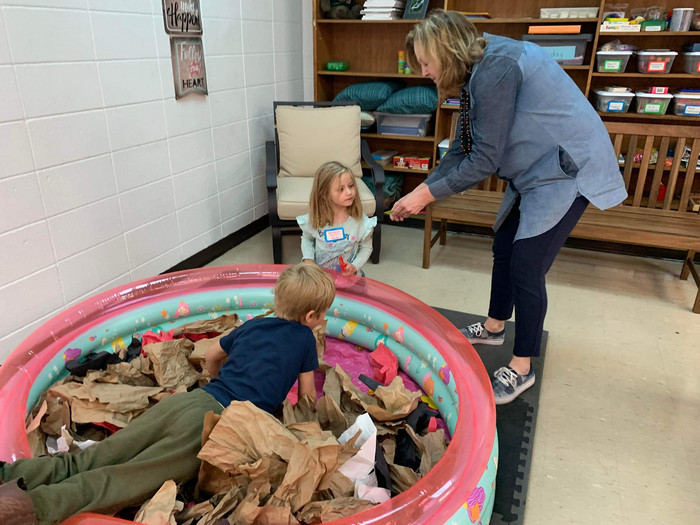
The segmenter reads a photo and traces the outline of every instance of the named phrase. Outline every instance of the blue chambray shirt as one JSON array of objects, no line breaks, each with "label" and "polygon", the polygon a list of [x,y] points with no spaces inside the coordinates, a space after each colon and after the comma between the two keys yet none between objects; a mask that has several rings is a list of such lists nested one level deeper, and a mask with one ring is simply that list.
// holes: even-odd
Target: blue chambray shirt
[{"label": "blue chambray shirt", "polygon": [[[470,80],[464,88],[469,90],[470,100],[469,122],[472,139],[472,152],[465,157],[458,138],[434,171],[425,181],[434,197],[439,200],[472,187],[493,174],[509,182],[494,227],[497,231],[520,195],[520,223],[515,239],[534,237],[548,231],[562,219],[577,196],[582,195],[598,208],[605,209],[621,203],[627,196],[610,138],[602,121],[576,85],[557,63],[536,44],[483,33],[488,42],[482,61],[474,66]],[[459,139],[461,128],[456,131]]]}]

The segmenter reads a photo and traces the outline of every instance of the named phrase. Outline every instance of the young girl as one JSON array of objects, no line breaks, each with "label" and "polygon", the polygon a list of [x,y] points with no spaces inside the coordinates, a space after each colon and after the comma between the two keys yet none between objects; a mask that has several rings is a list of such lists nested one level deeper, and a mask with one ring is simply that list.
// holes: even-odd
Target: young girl
[{"label": "young girl", "polygon": [[370,257],[372,249],[372,232],[377,223],[377,217],[370,218],[363,213],[355,178],[350,169],[340,163],[332,161],[321,165],[315,174],[310,199],[309,214],[297,217],[297,221],[302,230],[301,246],[303,259],[312,261],[322,267],[341,271],[344,275],[365,274],[360,270]]}]

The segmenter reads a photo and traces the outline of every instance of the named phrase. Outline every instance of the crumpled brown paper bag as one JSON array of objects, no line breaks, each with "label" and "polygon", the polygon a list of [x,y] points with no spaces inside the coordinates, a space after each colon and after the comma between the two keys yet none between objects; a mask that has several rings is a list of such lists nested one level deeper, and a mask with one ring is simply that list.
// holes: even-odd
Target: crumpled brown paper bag
[{"label": "crumpled brown paper bag", "polygon": [[190,362],[189,356],[194,347],[193,342],[184,338],[172,341],[165,341],[148,344],[144,347],[144,351],[153,364],[153,370],[157,383],[167,390],[173,390],[179,386],[190,387],[198,381],[199,375]]},{"label": "crumpled brown paper bag", "polygon": [[[324,384],[324,394],[330,394],[335,399],[340,398],[339,406],[344,410],[358,414],[368,412],[377,422],[392,421],[404,418],[416,408],[420,399],[421,391],[413,392],[406,389],[400,376],[396,377],[388,387],[378,387],[375,393],[376,398],[360,391],[352,382],[351,378],[339,365],[326,373],[326,382],[329,386],[329,391]],[[342,391],[339,397],[333,389],[339,384]]]},{"label": "crumpled brown paper bag", "polygon": [[[316,490],[329,488],[342,457],[349,455],[330,433],[321,431],[313,422],[296,425],[294,431],[287,429],[271,415],[248,402],[233,401],[224,411],[198,456],[202,460],[230,474],[245,472],[248,476],[255,475],[257,479],[267,479],[278,485],[267,504],[280,507],[289,506],[296,511],[311,500]],[[281,466],[286,466],[281,480]]]},{"label": "crumpled brown paper bag", "polygon": [[215,318],[187,323],[174,328],[173,335],[176,338],[183,334],[205,334],[214,333],[221,334],[228,332],[244,323],[235,312],[234,314],[222,315]]},{"label": "crumpled brown paper bag", "polygon": [[91,383],[87,385],[74,382],[70,382],[50,388],[48,392],[61,397],[70,404],[71,420],[75,423],[81,423],[106,422],[123,428],[135,417],[141,414],[149,405],[149,396],[154,395],[161,391],[162,387],[136,387],[127,385],[103,383]]},{"label": "crumpled brown paper bag", "polygon": [[340,518],[364,511],[375,505],[371,502],[350,497],[340,497],[332,500],[311,502],[304,506],[296,516],[303,522],[309,524],[314,524],[336,520]]},{"label": "crumpled brown paper bag", "polygon": [[184,505],[182,502],[176,500],[177,490],[177,484],[172,480],[167,480],[151,499],[146,502],[141,506],[134,519],[135,522],[145,525],[177,525],[175,515],[183,509]]}]

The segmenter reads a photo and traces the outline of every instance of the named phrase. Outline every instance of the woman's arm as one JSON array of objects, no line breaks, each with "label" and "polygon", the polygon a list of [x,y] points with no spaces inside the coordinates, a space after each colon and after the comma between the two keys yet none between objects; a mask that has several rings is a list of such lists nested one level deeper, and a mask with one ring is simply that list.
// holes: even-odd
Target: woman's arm
[{"label": "woman's arm", "polygon": [[430,193],[438,200],[468,189],[497,172],[500,167],[502,157],[507,153],[506,148],[515,116],[517,95],[523,80],[520,68],[514,59],[501,56],[494,56],[483,59],[471,79],[469,88],[472,96],[470,115],[471,119],[472,147],[470,154],[460,156],[454,147],[459,163],[451,158],[440,171],[439,181],[431,176],[426,180]]},{"label": "woman's arm", "polygon": [[217,341],[209,347],[209,348],[205,353],[205,358],[204,367],[212,378],[218,377],[220,368],[225,363],[227,356],[226,352],[222,348],[219,342]]},{"label": "woman's arm", "polygon": [[314,371],[300,373],[298,376],[298,395],[300,399],[304,395],[308,395],[315,404],[316,400],[316,391],[314,379]]}]

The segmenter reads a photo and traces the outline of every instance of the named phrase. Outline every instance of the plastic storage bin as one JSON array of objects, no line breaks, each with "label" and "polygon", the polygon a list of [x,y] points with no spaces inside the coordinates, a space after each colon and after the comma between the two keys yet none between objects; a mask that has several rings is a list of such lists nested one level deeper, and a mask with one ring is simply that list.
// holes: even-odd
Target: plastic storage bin
[{"label": "plastic storage bin", "polygon": [[603,112],[627,112],[634,97],[634,94],[630,92],[615,92],[600,90],[595,90],[595,106],[598,111]]},{"label": "plastic storage bin", "polygon": [[596,58],[597,72],[624,72],[627,66],[629,58],[633,51],[598,51],[596,54]]},{"label": "plastic storage bin", "polygon": [[666,113],[669,103],[673,99],[673,95],[669,94],[655,94],[639,91],[635,92],[637,103],[637,113],[654,114],[662,115]]},{"label": "plastic storage bin", "polygon": [[529,41],[539,45],[561,65],[582,65],[583,63],[587,45],[592,39],[592,34],[549,35],[531,35],[522,35],[522,40]]},{"label": "plastic storage bin", "polygon": [[559,19],[578,18],[596,18],[598,15],[598,7],[558,7],[554,8],[540,8],[540,18],[545,19],[555,18]]},{"label": "plastic storage bin", "polygon": [[695,52],[687,52],[683,53],[683,68],[686,73],[693,74],[700,74],[700,50]]},{"label": "plastic storage bin", "polygon": [[700,93],[677,93],[673,95],[674,99],[674,104],[673,111],[675,115],[700,116]]},{"label": "plastic storage bin", "polygon": [[417,136],[422,137],[426,136],[428,122],[432,114],[395,114],[380,112],[375,112],[375,116],[377,120],[377,130],[378,134],[389,135],[396,135]]},{"label": "plastic storage bin", "polygon": [[666,50],[643,50],[637,52],[638,64],[638,71],[641,73],[669,73],[675,58],[678,53],[674,51]]},{"label": "plastic storage bin", "polygon": [[377,162],[379,164],[383,166],[391,165],[393,161],[393,157],[398,154],[398,150],[389,150],[383,149],[372,152],[372,156]]}]

